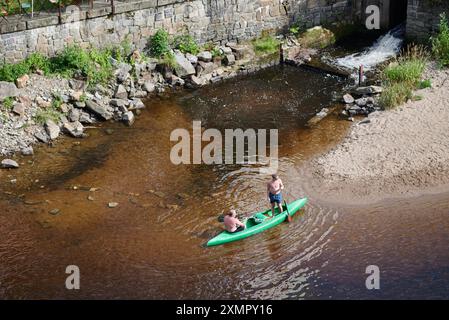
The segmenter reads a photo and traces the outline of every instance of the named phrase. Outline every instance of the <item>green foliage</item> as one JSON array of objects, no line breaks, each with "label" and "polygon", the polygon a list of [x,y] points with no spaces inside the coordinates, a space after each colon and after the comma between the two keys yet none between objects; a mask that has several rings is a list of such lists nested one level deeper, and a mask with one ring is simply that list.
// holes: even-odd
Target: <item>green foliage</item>
[{"label": "green foliage", "polygon": [[44,74],[48,74],[50,71],[50,60],[46,57],[39,53],[32,53],[31,55],[27,57],[25,61],[28,66],[29,70],[32,72],[34,72],[38,70],[43,70]]},{"label": "green foliage", "polygon": [[167,31],[163,29],[159,29],[149,40],[149,45],[150,53],[153,57],[160,58],[164,55],[170,51],[169,39],[169,35]]},{"label": "green foliage", "polygon": [[409,46],[402,54],[395,63],[391,64],[384,71],[384,76],[388,82],[403,82],[407,83],[412,86],[417,86],[422,76],[428,58],[424,48],[421,46]]},{"label": "green foliage", "polygon": [[56,123],[59,122],[62,113],[57,110],[53,108],[49,108],[42,110],[42,109],[38,111],[34,117],[34,121],[39,124],[43,125],[49,120],[51,120]]},{"label": "green foliage", "polygon": [[175,57],[172,52],[167,52],[159,59],[160,63],[168,67],[173,70],[174,69],[177,67],[177,63]]},{"label": "green foliage", "polygon": [[1,66],[0,67],[0,81],[4,81],[13,82],[18,78],[29,72],[29,70],[28,66],[25,61],[15,64],[5,64]]},{"label": "green foliage", "polygon": [[414,98],[413,90],[421,86],[421,84],[427,85],[431,84],[429,80],[420,82],[428,58],[423,47],[421,46],[409,46],[397,60],[394,64],[391,64],[384,70],[383,75],[386,89],[382,93],[379,101],[381,105],[387,109],[393,108],[404,103],[408,100]]},{"label": "green foliage", "polygon": [[428,79],[420,81],[419,85],[418,86],[419,89],[424,89],[433,87],[432,86],[432,84],[430,79]]},{"label": "green foliage", "polygon": [[384,72],[385,76],[392,82],[406,82],[412,84],[417,84],[420,79],[425,66],[425,62],[418,60],[408,60],[398,64],[392,65],[386,68]]},{"label": "green foliage", "polygon": [[110,60],[112,54],[110,50],[101,50],[93,49],[89,51],[83,49],[78,46],[68,46],[57,56],[51,60],[51,71],[62,75],[66,77],[73,77],[76,75],[86,77],[90,85],[94,85],[100,83],[106,83],[112,76],[113,69]]},{"label": "green foliage", "polygon": [[253,41],[253,46],[256,53],[260,55],[265,54],[271,54],[275,53],[279,50],[279,46],[280,42],[272,36],[267,35]]},{"label": "green foliage", "polygon": [[413,96],[412,88],[406,83],[393,83],[388,85],[382,93],[379,102],[385,109],[391,109],[406,102],[407,100],[412,98]]},{"label": "green foliage", "polygon": [[80,97],[79,101],[82,102],[86,102],[87,100],[87,96],[83,91],[83,93]]},{"label": "green foliage", "polygon": [[434,37],[431,38],[432,47],[432,51],[435,56],[439,62],[443,66],[449,66],[449,23],[447,17],[443,12],[440,17],[439,33]]},{"label": "green foliage", "polygon": [[14,103],[14,99],[11,97],[6,97],[3,102],[3,107],[7,110],[11,110],[13,107]]},{"label": "green foliage", "polygon": [[62,104],[63,104],[63,100],[61,96],[59,94],[55,94],[54,97],[53,101],[52,102],[52,107],[54,110],[58,110],[60,109]]},{"label": "green foliage", "polygon": [[21,62],[16,64],[5,64],[0,67],[0,81],[4,81],[13,82],[18,78],[24,75],[37,70],[42,70],[46,74],[48,74],[50,69],[50,60],[39,53],[34,53]]},{"label": "green foliage", "polygon": [[179,49],[183,54],[189,53],[195,55],[199,53],[200,49],[197,43],[193,37],[189,35],[182,35],[174,38],[173,44],[174,48]]},{"label": "green foliage", "polygon": [[297,20],[289,29],[289,31],[292,35],[297,36],[299,35],[305,31],[300,20]]}]

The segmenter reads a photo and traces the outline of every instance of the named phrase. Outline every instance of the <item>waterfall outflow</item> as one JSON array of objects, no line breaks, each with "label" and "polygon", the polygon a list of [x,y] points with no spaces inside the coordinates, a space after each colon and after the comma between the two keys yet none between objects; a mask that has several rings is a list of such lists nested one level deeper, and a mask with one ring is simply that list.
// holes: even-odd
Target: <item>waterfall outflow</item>
[{"label": "waterfall outflow", "polygon": [[333,60],[335,65],[351,72],[351,73],[358,69],[362,64],[365,71],[369,71],[379,64],[397,55],[400,51],[402,46],[405,27],[404,25],[400,25],[391,30],[386,34],[380,37],[372,46],[364,51]]}]

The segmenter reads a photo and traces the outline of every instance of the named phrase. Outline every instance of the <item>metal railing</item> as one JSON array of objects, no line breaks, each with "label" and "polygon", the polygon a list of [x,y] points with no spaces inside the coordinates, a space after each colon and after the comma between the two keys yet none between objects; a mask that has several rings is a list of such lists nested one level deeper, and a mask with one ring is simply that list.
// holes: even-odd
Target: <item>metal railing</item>
[{"label": "metal railing", "polygon": [[60,23],[63,12],[63,8],[69,5],[76,5],[80,7],[87,5],[90,10],[95,9],[95,4],[99,4],[103,8],[105,3],[110,5],[112,14],[115,14],[115,0],[96,0],[98,1],[90,0],[50,0],[0,0],[0,21],[2,19],[8,21],[8,17],[11,17],[19,15],[28,16],[33,19],[37,13],[46,12],[52,12],[57,11],[59,20]]}]

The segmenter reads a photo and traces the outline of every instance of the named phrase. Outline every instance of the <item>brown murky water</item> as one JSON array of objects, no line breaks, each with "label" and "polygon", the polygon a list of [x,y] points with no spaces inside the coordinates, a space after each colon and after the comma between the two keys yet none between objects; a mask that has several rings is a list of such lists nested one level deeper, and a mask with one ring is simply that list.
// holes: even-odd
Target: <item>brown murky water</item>
[{"label": "brown murky water", "polygon": [[[18,158],[22,165],[18,171],[0,171],[0,298],[174,298],[179,299],[276,298],[300,299],[329,298],[447,298],[449,291],[449,255],[448,246],[449,224],[449,196],[443,194],[410,200],[391,201],[366,208],[344,208],[321,204],[313,200],[295,220],[244,241],[206,249],[203,244],[221,230],[216,215],[232,206],[243,214],[266,208],[265,180],[252,165],[227,166],[207,165],[176,166],[170,163],[170,132],[177,128],[191,128],[193,120],[201,120],[205,128],[278,128],[280,139],[280,172],[288,189],[287,200],[303,196],[299,168],[308,158],[326,150],[340,141],[347,131],[348,124],[331,116],[312,129],[304,125],[318,110],[329,105],[332,93],[342,85],[334,78],[292,68],[276,67],[245,78],[237,79],[192,92],[184,92],[169,98],[152,98],[132,129],[110,122],[89,131],[91,136],[77,145],[73,139],[66,138],[55,147],[40,147],[33,158]],[[365,267],[374,264],[381,268],[381,290],[373,292],[365,289]],[[65,267],[76,264],[81,269],[81,291],[65,290]],[[118,208],[108,208],[108,202],[118,202]],[[59,214],[52,215],[49,211],[58,208]],[[105,128],[115,130],[107,135]]]}]

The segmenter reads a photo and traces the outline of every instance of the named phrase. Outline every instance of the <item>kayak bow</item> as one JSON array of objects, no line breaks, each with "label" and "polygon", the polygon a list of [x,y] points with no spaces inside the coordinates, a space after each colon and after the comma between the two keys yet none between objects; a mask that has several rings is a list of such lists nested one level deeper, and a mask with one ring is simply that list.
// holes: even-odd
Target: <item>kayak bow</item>
[{"label": "kayak bow", "polygon": [[256,213],[245,221],[246,228],[243,231],[232,233],[224,231],[207,242],[207,247],[220,245],[244,239],[274,227],[286,220],[289,212],[291,216],[295,215],[300,209],[304,207],[308,200],[306,197],[302,199],[299,199],[287,205],[284,205],[284,210],[280,215],[278,207],[275,210],[275,215],[271,219],[271,209],[261,212]]}]

